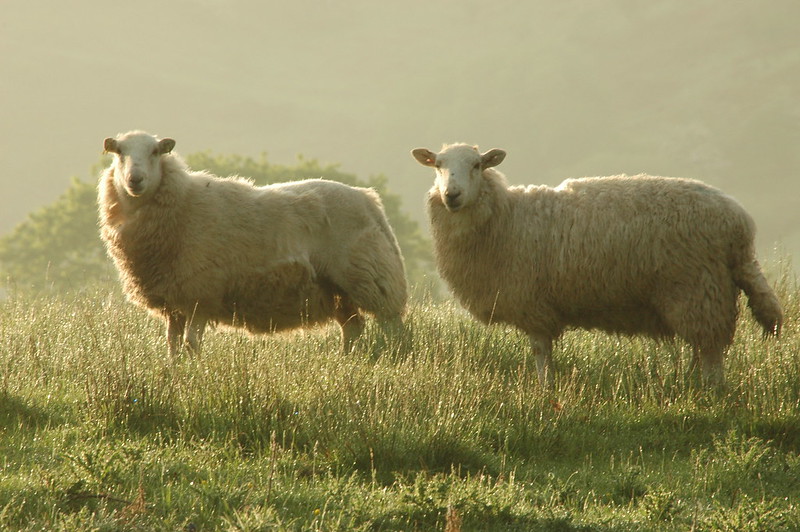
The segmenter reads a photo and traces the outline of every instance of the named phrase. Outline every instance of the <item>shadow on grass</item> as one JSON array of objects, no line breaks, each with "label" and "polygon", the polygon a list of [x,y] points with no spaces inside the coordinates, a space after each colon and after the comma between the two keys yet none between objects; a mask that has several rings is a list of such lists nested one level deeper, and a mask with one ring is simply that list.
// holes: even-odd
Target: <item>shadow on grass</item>
[{"label": "shadow on grass", "polygon": [[314,445],[314,441],[304,436],[297,420],[297,407],[287,401],[273,399],[270,404],[258,405],[244,400],[235,404],[205,408],[193,405],[189,408],[158,402],[151,402],[146,399],[130,399],[124,404],[115,404],[109,411],[109,426],[124,433],[147,437],[156,436],[167,444],[178,440],[189,441],[198,440],[231,442],[238,446],[241,453],[251,455],[263,452],[268,453],[273,439],[273,433],[277,433],[277,440],[282,447],[305,449]]},{"label": "shadow on grass", "polygon": [[778,451],[796,453],[800,452],[800,417],[791,415],[764,417],[755,412],[747,411],[731,412],[726,408],[669,412],[653,411],[622,415],[612,409],[589,416],[567,414],[543,424],[517,424],[508,428],[505,437],[495,449],[495,453],[505,453],[511,463],[539,461],[581,461],[587,456],[602,457],[630,453],[636,454],[653,452],[664,455],[688,457],[695,451],[711,447],[715,439],[735,430],[747,437],[755,437],[768,442]]},{"label": "shadow on grass", "polygon": [[52,408],[45,409],[4,392],[0,394],[0,430],[17,428],[26,430],[43,428],[49,426],[59,425],[64,422],[63,418],[58,414],[54,414]]}]

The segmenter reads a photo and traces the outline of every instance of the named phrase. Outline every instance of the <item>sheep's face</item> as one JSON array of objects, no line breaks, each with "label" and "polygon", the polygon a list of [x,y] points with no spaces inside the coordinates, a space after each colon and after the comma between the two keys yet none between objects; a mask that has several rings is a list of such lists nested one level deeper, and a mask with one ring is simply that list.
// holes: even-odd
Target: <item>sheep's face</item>
[{"label": "sheep's face", "polygon": [[451,212],[456,212],[465,208],[472,204],[479,195],[485,169],[498,165],[505,157],[506,153],[499,149],[493,149],[481,154],[476,146],[471,146],[464,144],[457,144],[444,147],[441,152],[436,153],[424,148],[419,148],[412,151],[412,155],[423,165],[434,167],[436,172],[436,177],[434,189],[447,209]]},{"label": "sheep's face", "polygon": [[131,197],[137,197],[144,196],[158,188],[161,178],[161,156],[170,152],[175,147],[175,141],[169,138],[159,139],[149,134],[138,132],[133,132],[114,138],[106,138],[104,142],[104,151],[114,154],[115,178],[117,185]]}]

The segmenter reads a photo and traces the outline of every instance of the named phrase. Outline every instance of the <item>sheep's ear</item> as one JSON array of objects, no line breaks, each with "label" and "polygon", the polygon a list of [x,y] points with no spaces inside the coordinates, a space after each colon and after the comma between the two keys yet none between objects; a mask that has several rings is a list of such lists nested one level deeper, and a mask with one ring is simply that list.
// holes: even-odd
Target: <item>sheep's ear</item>
[{"label": "sheep's ear", "polygon": [[103,144],[104,148],[104,153],[114,153],[119,154],[119,148],[116,139],[110,137],[105,139]]},{"label": "sheep's ear", "polygon": [[436,161],[436,154],[428,149],[424,148],[417,148],[411,151],[414,158],[421,164],[425,166],[434,166]]},{"label": "sheep's ear", "polygon": [[506,156],[506,152],[501,149],[492,149],[481,155],[481,163],[483,168],[488,168],[493,167],[499,165],[503,161]]},{"label": "sheep's ear", "polygon": [[170,153],[174,149],[176,142],[174,139],[169,138],[165,138],[160,140],[158,144],[160,153],[162,155]]}]

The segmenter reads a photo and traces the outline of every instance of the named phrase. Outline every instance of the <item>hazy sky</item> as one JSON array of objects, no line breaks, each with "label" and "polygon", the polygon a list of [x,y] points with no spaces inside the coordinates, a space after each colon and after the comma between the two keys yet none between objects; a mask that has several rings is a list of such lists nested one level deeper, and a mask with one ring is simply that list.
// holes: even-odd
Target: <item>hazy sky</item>
[{"label": "hazy sky", "polygon": [[642,2],[634,0],[493,1],[411,0],[400,2],[295,0],[291,1],[188,0],[120,2],[2,0],[0,26],[0,235],[8,231],[32,210],[52,201],[68,186],[71,175],[91,179],[90,168],[99,161],[102,139],[134,128],[176,138],[178,152],[212,151],[256,156],[265,150],[273,162],[291,164],[299,154],[338,164],[361,177],[382,173],[403,197],[407,209],[422,220],[422,198],[432,176],[409,157],[409,150],[420,145],[437,149],[443,142],[462,141],[506,149],[509,154],[501,168],[512,182],[556,184],[566,177],[643,172],[701,178],[738,197],[756,218],[762,250],[780,241],[792,254],[800,251],[800,159],[800,33],[800,3],[793,0],[742,3],[719,0],[683,2]]}]

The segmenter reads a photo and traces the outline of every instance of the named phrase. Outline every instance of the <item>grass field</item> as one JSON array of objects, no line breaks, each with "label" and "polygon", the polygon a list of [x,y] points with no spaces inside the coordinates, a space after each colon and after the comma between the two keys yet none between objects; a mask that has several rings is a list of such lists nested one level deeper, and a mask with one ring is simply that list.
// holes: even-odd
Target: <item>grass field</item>
[{"label": "grass field", "polygon": [[745,309],[726,366],[728,385],[723,391],[705,392],[685,373],[690,354],[684,346],[577,331],[568,334],[557,347],[557,391],[540,391],[525,337],[511,329],[479,326],[453,304],[414,303],[408,319],[409,338],[401,350],[378,351],[374,333],[354,354],[340,355],[336,328],[256,338],[225,330],[209,331],[203,355],[170,360],[159,324],[109,290],[53,299],[13,297],[0,304],[0,529],[17,530],[520,530],[800,530],[800,290],[795,282],[781,281],[780,290],[787,318],[781,340],[765,340]]}]

